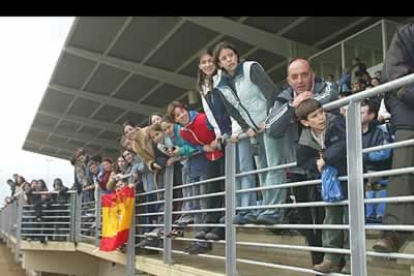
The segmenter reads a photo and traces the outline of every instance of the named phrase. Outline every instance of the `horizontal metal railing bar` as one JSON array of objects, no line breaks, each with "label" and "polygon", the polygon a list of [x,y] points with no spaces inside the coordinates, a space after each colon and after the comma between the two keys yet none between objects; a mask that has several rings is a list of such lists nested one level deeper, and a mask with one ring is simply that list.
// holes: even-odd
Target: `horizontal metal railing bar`
[{"label": "horizontal metal railing bar", "polygon": [[[226,258],[221,256],[205,254],[197,254],[196,256],[200,257],[204,257],[209,258],[220,260],[225,260]],[[172,253],[177,254],[188,255],[190,254],[179,250],[171,250]]]},{"label": "horizontal metal railing bar", "polygon": [[323,109],[330,110],[349,104],[351,102],[359,102],[365,100],[363,99],[369,98],[378,94],[389,92],[393,90],[397,89],[405,85],[408,85],[414,82],[414,73],[409,75],[405,76],[380,85],[352,95],[341,99],[336,100],[330,103],[323,105]]},{"label": "horizontal metal railing bar", "polygon": [[[58,204],[54,203],[49,205],[45,203],[41,204],[44,205],[55,207],[57,206],[57,207],[61,206],[59,207],[66,206],[70,206],[70,204]],[[30,204],[22,206],[25,208],[29,207],[33,207],[33,205]]]},{"label": "horizontal metal railing bar", "polygon": [[157,251],[165,251],[163,250],[165,249],[156,247],[148,246],[143,246],[143,248],[148,249],[154,250]]},{"label": "horizontal metal railing bar", "polygon": [[[278,184],[264,187],[260,187],[238,190],[237,189],[236,193],[241,193],[257,191],[277,189],[295,187],[299,186],[316,185],[321,183],[321,180],[306,180],[306,181]],[[405,167],[407,168],[403,168],[386,170],[378,172],[374,172],[364,173],[363,176],[364,178],[377,177],[389,176],[402,174],[413,173],[414,173],[414,167]],[[337,178],[341,181],[345,181],[347,180],[347,176],[341,176]]]},{"label": "horizontal metal railing bar", "polygon": [[174,186],[173,189],[178,189],[193,186],[203,184],[209,183],[217,181],[225,180],[225,176],[221,176],[219,177],[213,178],[204,180],[191,183],[181,185],[177,186]]},{"label": "horizontal metal railing bar", "polygon": [[364,178],[377,177],[391,176],[403,174],[414,173],[414,167],[406,167],[404,168],[393,169],[376,172],[374,172],[364,173]]},{"label": "horizontal metal railing bar", "polygon": [[144,227],[164,227],[164,224],[135,224],[135,226]]},{"label": "horizontal metal railing bar", "polygon": [[180,226],[176,224],[173,224],[172,227],[225,227],[225,224],[217,224],[214,223],[210,224],[188,224],[184,226]]},{"label": "horizontal metal railing bar", "polygon": [[96,211],[95,210],[95,208],[90,208],[92,209],[83,209],[81,210],[83,214],[86,212]]},{"label": "horizontal metal railing bar", "polygon": [[236,193],[242,193],[259,191],[276,189],[287,188],[302,186],[314,185],[322,183],[321,182],[321,180],[308,180],[304,181],[294,182],[289,183],[273,185],[273,186],[260,187],[252,188],[237,190]]},{"label": "horizontal metal railing bar", "polygon": [[296,250],[307,251],[320,252],[329,253],[346,254],[350,255],[350,250],[348,249],[328,248],[324,247],[304,246],[276,244],[263,243],[241,242],[236,242],[237,245],[249,246],[258,247],[264,247],[280,249],[287,249]]},{"label": "horizontal metal railing bar", "polygon": [[386,149],[392,149],[402,147],[410,146],[414,145],[414,139],[412,139],[408,140],[402,141],[390,143],[385,145],[377,146],[364,149],[362,150],[364,151],[361,152],[366,153],[383,150]]},{"label": "horizontal metal railing bar", "polygon": [[259,169],[241,173],[239,173],[234,176],[239,177],[240,177],[253,174],[257,174],[269,171],[285,169],[294,167],[298,166],[296,162],[291,162],[293,163],[289,163],[275,166],[266,168]]},{"label": "horizontal metal railing bar", "polygon": [[[33,191],[32,194],[57,194],[60,192],[58,191]],[[74,190],[69,190],[64,193],[70,194],[75,193],[77,192]]]},{"label": "horizontal metal railing bar", "polygon": [[[199,242],[204,242],[220,244],[226,244],[226,241],[220,240],[222,241],[208,240],[204,240],[192,238],[186,238],[176,237],[171,239],[174,241],[182,241]],[[163,240],[163,237],[162,238]]]},{"label": "horizontal metal railing bar", "polygon": [[212,193],[201,195],[186,197],[178,198],[171,200],[174,202],[178,202],[190,200],[205,198],[218,196],[222,196],[225,195],[225,192],[219,192],[215,193]]},{"label": "horizontal metal railing bar", "polygon": [[[63,210],[49,210],[45,209],[47,210],[42,210],[42,214],[44,211],[45,213],[50,212],[48,213],[59,212],[71,212],[71,211],[67,209]],[[23,214],[26,213],[32,213],[36,211],[32,210],[23,210]]]},{"label": "horizontal metal railing bar", "polygon": [[366,225],[365,228],[367,230],[380,230],[397,231],[414,231],[414,225]]},{"label": "horizontal metal railing bar", "polygon": [[136,204],[136,206],[144,206],[158,204],[164,204],[165,202],[165,200],[158,200],[160,201],[156,201],[148,202],[144,203]]},{"label": "horizontal metal railing bar", "polygon": [[164,192],[165,190],[165,188],[161,189],[155,190],[148,192],[147,192],[136,194],[137,197],[140,196],[152,194],[157,193]]},{"label": "horizontal metal railing bar", "polygon": [[45,221],[37,222],[35,221],[31,222],[27,222],[23,221],[22,224],[27,224],[25,225],[30,224],[28,225],[33,224],[53,224],[68,225],[71,223],[69,222],[50,222],[46,221],[45,223]]},{"label": "horizontal metal railing bar", "polygon": [[[315,271],[315,270],[297,267],[291,266],[286,265],[274,264],[263,262],[249,260],[237,258],[236,261],[239,263],[243,263],[247,264],[263,266],[272,268],[288,270],[298,272],[307,273],[315,275],[328,275],[328,274],[323,273]],[[330,273],[329,275],[332,276],[349,276],[349,275],[338,273]]]},{"label": "horizontal metal railing bar", "polygon": [[[226,244],[226,242],[224,241],[206,240],[196,239],[189,238],[185,238],[173,237],[175,238],[170,238],[174,241],[183,241],[200,242],[214,243],[219,244]],[[144,235],[135,235],[135,237],[142,238],[146,238],[146,236]],[[162,236],[158,238],[164,240],[164,236]]]},{"label": "horizontal metal railing bar", "polygon": [[81,224],[91,225],[97,223],[95,221],[93,222],[81,222]]},{"label": "horizontal metal railing bar", "polygon": [[140,217],[155,216],[159,216],[164,215],[164,212],[158,212],[156,213],[143,213],[135,215],[135,217]]},{"label": "horizontal metal railing bar", "polygon": [[[22,228],[22,231],[31,231],[44,230],[44,228]],[[60,231],[70,231],[70,228],[56,228]]]},{"label": "horizontal metal railing bar", "polygon": [[284,208],[290,208],[295,207],[299,208],[308,207],[328,207],[337,206],[348,205],[348,200],[342,200],[344,201],[333,202],[335,203],[330,203],[322,201],[316,202],[309,202],[291,203],[281,204],[267,205],[257,206],[241,207],[237,207],[236,210],[252,210],[263,209]]},{"label": "horizontal metal railing bar", "polygon": [[379,203],[383,202],[394,203],[401,203],[414,202],[414,196],[400,196],[396,197],[391,197],[381,198],[365,199],[364,202],[367,203]]},{"label": "horizontal metal railing bar", "polygon": [[83,238],[91,239],[95,239],[95,237],[83,235],[81,233],[79,236]]},{"label": "horizontal metal railing bar", "polygon": [[90,201],[86,202],[82,202],[81,205],[84,206],[90,204],[94,204],[97,202],[95,201]]},{"label": "horizontal metal railing bar", "polygon": [[405,259],[414,260],[414,254],[396,253],[382,253],[371,251],[367,251],[366,254],[367,256],[376,257],[386,258],[399,259]]},{"label": "horizontal metal railing bar", "polygon": [[27,233],[21,233],[21,236],[39,236],[56,237],[69,237],[69,234],[55,234],[51,233],[47,234],[43,233],[44,234]]},{"label": "horizontal metal railing bar", "polygon": [[[41,218],[70,218],[70,216],[41,216]],[[23,219],[28,218],[36,218],[36,216],[22,216]]]},{"label": "horizontal metal railing bar", "polygon": [[79,228],[83,231],[88,232],[95,231],[95,229],[87,228],[81,228],[83,227]]},{"label": "horizontal metal railing bar", "polygon": [[217,208],[215,209],[210,209],[198,210],[182,211],[175,211],[171,213],[173,214],[190,214],[199,213],[216,212],[221,212],[225,211],[225,208]]},{"label": "horizontal metal railing bar", "polygon": [[[212,212],[221,212],[225,211],[225,208],[218,208],[214,209],[209,209],[199,210],[181,211],[175,211],[171,213],[173,214],[192,214]],[[135,215],[136,217],[149,216],[159,216],[164,215],[164,212],[158,212],[154,213],[146,213]]]},{"label": "horizontal metal railing bar", "polygon": [[236,225],[237,228],[259,228],[280,229],[322,229],[337,230],[349,230],[349,225],[341,224],[336,225],[334,224],[284,224],[264,225],[250,224],[246,224],[244,225]]}]

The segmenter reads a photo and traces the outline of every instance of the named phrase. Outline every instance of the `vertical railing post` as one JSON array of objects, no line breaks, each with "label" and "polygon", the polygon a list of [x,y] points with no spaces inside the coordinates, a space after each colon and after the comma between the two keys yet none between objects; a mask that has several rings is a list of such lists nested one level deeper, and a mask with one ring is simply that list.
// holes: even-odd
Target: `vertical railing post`
[{"label": "vertical railing post", "polygon": [[351,267],[352,275],[365,276],[367,275],[365,236],[364,184],[363,181],[363,167],[362,144],[360,109],[360,102],[351,102],[348,107],[346,114],[347,161],[348,167],[348,187],[349,209],[349,223],[350,227],[349,231],[349,235],[351,255]]},{"label": "vertical railing post", "polygon": [[164,176],[165,189],[164,210],[164,238],[163,245],[164,249],[163,256],[163,262],[166,264],[171,264],[172,260],[172,242],[171,238],[167,238],[168,233],[171,233],[172,229],[172,219],[173,201],[172,203],[173,197],[173,183],[174,165],[170,166],[167,166]]},{"label": "vertical railing post", "polygon": [[233,223],[233,219],[236,213],[235,211],[236,207],[236,197],[235,190],[236,180],[235,176],[236,172],[236,145],[230,142],[226,145],[225,154],[226,157],[225,162],[225,204],[226,210],[225,218],[226,253],[226,276],[237,276],[236,251],[236,228]]},{"label": "vertical railing post", "polygon": [[[126,272],[126,276],[135,276],[135,266],[136,268],[135,261],[135,237],[136,229],[135,216],[136,204],[138,203],[135,199],[135,203],[132,212],[132,217],[128,236],[127,247],[127,251]],[[135,194],[135,198],[136,200],[136,196]]]},{"label": "vertical railing post", "polygon": [[23,212],[24,198],[23,194],[20,194],[20,195],[17,202],[17,215],[16,232],[16,236],[15,255],[15,261],[16,263],[20,263],[20,255],[21,235],[22,222]]},{"label": "vertical railing post", "polygon": [[98,247],[100,246],[101,238],[101,189],[99,186],[94,188],[97,189],[96,194],[95,192],[96,195],[95,202],[96,200],[95,207],[95,246]]},{"label": "vertical railing post", "polygon": [[70,212],[69,213],[70,221],[70,225],[69,240],[67,241],[74,242],[75,242],[75,233],[76,225],[75,220],[76,222],[76,216],[75,212],[76,208],[76,193],[72,193],[71,192],[69,201],[70,205],[69,208]]},{"label": "vertical railing post", "polygon": [[74,224],[74,242],[76,243],[80,242],[81,225],[82,207],[82,193],[79,194],[77,191],[75,194],[75,204],[74,213],[75,217]]}]

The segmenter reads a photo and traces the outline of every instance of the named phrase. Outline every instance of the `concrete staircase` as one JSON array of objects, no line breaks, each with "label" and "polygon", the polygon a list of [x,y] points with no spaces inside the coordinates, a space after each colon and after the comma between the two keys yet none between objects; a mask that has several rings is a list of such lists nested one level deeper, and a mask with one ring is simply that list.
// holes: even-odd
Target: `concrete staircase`
[{"label": "concrete staircase", "polygon": [[[312,268],[310,253],[306,251],[298,250],[255,247],[237,245],[237,258],[252,260],[256,261],[289,266],[294,266],[308,269]],[[237,232],[237,241],[277,244],[296,245],[306,245],[305,238],[299,235],[276,235],[264,229],[239,229]],[[398,260],[392,260],[380,258],[367,257],[368,265],[368,275],[377,276],[411,276],[411,264],[414,268],[414,261]],[[193,267],[224,275],[225,269],[225,261],[185,254],[173,254],[174,264],[179,264]],[[292,271],[284,269],[270,268],[262,266],[239,263],[237,264],[239,276],[265,276],[272,275],[295,276],[304,276],[313,274]],[[225,244],[213,244],[213,250],[208,255],[224,256],[225,248]],[[367,250],[372,250],[372,245],[375,243],[378,233],[372,231],[368,233],[366,245]],[[173,243],[173,250],[181,250],[189,243],[187,242],[174,240]],[[414,253],[414,244],[409,243],[405,248],[403,253]],[[153,256],[149,254],[148,258],[162,259],[162,254]],[[185,237],[190,238],[194,237],[194,232],[186,232]]]},{"label": "concrete staircase", "polygon": [[6,245],[4,242],[0,242],[0,275],[3,276],[26,276],[26,272],[23,270],[21,266],[15,263],[14,256],[10,250]]}]

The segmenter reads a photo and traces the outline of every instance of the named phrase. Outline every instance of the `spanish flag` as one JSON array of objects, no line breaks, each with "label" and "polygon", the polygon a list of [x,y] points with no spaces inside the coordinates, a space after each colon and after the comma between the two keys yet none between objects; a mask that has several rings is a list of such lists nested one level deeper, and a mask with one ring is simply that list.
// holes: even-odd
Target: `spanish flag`
[{"label": "spanish flag", "polygon": [[132,219],[135,203],[135,189],[125,186],[115,193],[102,195],[101,199],[102,205],[102,235],[100,247],[100,251],[114,251],[118,247],[127,242],[128,238],[129,230]]}]

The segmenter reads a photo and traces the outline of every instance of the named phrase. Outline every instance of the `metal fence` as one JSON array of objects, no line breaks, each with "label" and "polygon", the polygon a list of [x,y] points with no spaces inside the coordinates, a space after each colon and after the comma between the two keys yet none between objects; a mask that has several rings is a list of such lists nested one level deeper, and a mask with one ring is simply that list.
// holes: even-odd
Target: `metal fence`
[{"label": "metal fence", "polygon": [[[232,276],[238,275],[238,264],[248,264],[318,275],[326,275],[307,268],[259,261],[237,257],[237,246],[241,246],[318,252],[350,255],[352,276],[367,276],[367,256],[385,258],[413,260],[414,255],[401,253],[378,253],[366,249],[366,230],[414,231],[414,225],[365,225],[365,204],[382,202],[393,203],[405,203],[414,201],[414,196],[391,197],[375,199],[364,199],[364,178],[408,174],[414,173],[414,167],[409,167],[375,172],[363,173],[363,153],[389,148],[396,148],[414,145],[414,140],[404,141],[362,150],[360,114],[361,101],[369,97],[388,92],[402,86],[414,83],[414,74],[399,79],[331,103],[324,106],[328,111],[348,104],[346,117],[348,176],[343,176],[339,179],[348,181],[348,199],[336,203],[318,202],[289,203],[263,206],[236,207],[236,194],[255,193],[259,191],[290,188],[304,186],[320,185],[321,180],[311,180],[238,190],[235,185],[236,179],[249,174],[259,174],[267,171],[282,170],[295,167],[297,163],[292,163],[248,172],[236,173],[236,148],[234,143],[227,143],[225,150],[225,175],[221,177],[175,186],[173,182],[173,167],[167,167],[164,174],[163,186],[156,190],[137,193],[135,212],[126,249],[127,259],[127,275],[132,276],[135,272],[135,257],[140,252],[135,249],[143,240],[152,238],[156,241],[152,244],[144,244],[144,248],[162,252],[164,264],[172,264],[175,254],[188,254],[181,250],[173,249],[173,242],[198,242],[225,245],[225,251],[223,255],[199,254],[199,258],[208,258],[225,261],[225,275]],[[31,207],[20,204],[21,198],[1,211],[1,229],[3,233],[16,236],[17,243],[24,237],[47,236],[59,241],[66,240],[76,242],[92,239],[98,247],[101,223],[100,200],[82,200],[81,195],[72,192],[68,204],[52,205],[53,209],[44,212],[44,220],[36,224]],[[331,207],[334,206],[349,206],[349,224],[313,224],[237,225],[232,223],[237,211],[258,209],[281,208]],[[300,229],[309,229],[346,231],[349,236],[349,249],[341,248],[329,248],[310,246],[237,241],[237,228]],[[196,223],[186,225],[186,229],[205,227],[225,228],[225,240],[218,241],[170,236],[172,229],[181,226],[173,224],[173,217],[184,213],[197,215],[211,213],[224,213],[223,222],[206,224]],[[225,203],[222,207],[218,208],[183,211],[174,210],[173,204],[177,202],[192,201],[224,197]],[[224,181],[225,190],[212,193],[186,197],[173,197],[173,191],[210,184],[215,181]],[[160,228],[159,235],[152,236],[147,234],[156,228]],[[345,275],[338,273],[333,273],[329,275]],[[36,233],[28,230],[41,231]]]}]

